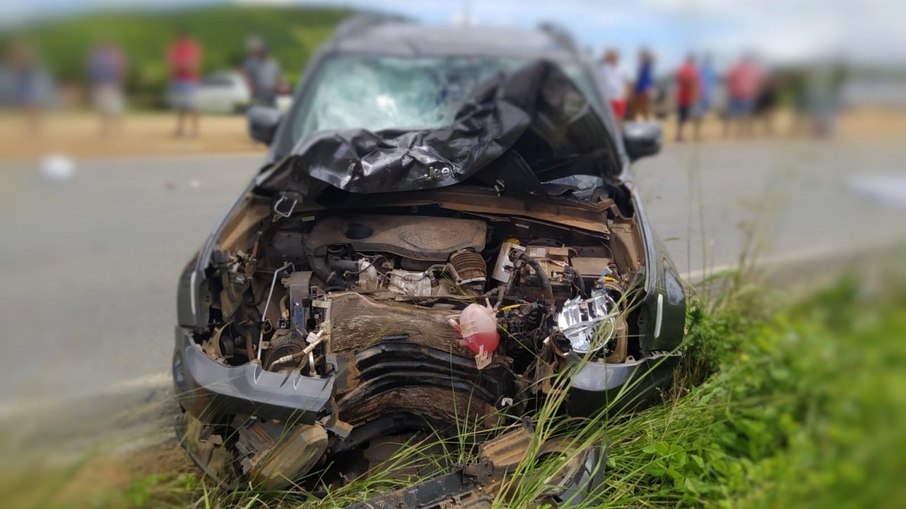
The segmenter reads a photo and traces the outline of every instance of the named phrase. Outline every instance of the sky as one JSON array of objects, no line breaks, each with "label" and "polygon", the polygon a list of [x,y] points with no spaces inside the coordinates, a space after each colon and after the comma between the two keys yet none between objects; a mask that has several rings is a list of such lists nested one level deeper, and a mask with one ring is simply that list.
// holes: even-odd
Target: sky
[{"label": "sky", "polygon": [[552,21],[570,30],[581,44],[597,52],[606,47],[614,47],[626,54],[634,54],[643,45],[655,48],[662,63],[675,66],[688,51],[712,53],[718,61],[731,59],[744,51],[753,53],[766,60],[779,63],[795,63],[841,57],[857,62],[906,68],[906,30],[901,26],[906,18],[906,3],[901,0],[558,0],[551,1],[505,0],[156,0],[32,0],[26,2],[3,2],[0,6],[0,23],[17,24],[44,17],[115,8],[163,8],[210,3],[349,6],[404,14],[424,22],[442,24],[467,22],[482,25],[533,27],[542,21]]}]

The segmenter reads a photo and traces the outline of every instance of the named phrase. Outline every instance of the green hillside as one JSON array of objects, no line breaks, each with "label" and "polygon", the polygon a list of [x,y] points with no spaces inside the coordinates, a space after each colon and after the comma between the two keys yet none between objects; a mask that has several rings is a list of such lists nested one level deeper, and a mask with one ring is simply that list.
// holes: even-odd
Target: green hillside
[{"label": "green hillside", "polygon": [[84,80],[84,66],[88,49],[103,37],[117,41],[128,55],[129,61],[128,87],[133,95],[142,102],[150,101],[162,93],[166,85],[165,51],[170,41],[180,28],[196,36],[204,48],[204,71],[235,67],[242,61],[246,37],[252,34],[261,35],[270,43],[273,53],[281,63],[289,81],[295,84],[302,69],[313,53],[331,34],[340,21],[353,13],[349,10],[305,7],[212,6],[173,11],[123,12],[88,14],[27,27],[4,38],[23,37],[36,46],[58,82],[78,82]]}]

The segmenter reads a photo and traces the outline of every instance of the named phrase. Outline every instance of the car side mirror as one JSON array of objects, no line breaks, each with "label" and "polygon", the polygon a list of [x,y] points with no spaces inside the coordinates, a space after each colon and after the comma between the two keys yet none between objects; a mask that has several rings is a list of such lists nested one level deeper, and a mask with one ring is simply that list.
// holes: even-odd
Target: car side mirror
[{"label": "car side mirror", "polygon": [[268,145],[273,141],[276,131],[281,119],[281,112],[276,108],[265,106],[255,105],[248,109],[246,115],[248,123],[249,133],[252,139]]},{"label": "car side mirror", "polygon": [[624,143],[628,156],[632,162],[641,158],[657,154],[660,150],[662,141],[663,131],[660,123],[654,122],[625,122],[623,129],[623,135]]}]

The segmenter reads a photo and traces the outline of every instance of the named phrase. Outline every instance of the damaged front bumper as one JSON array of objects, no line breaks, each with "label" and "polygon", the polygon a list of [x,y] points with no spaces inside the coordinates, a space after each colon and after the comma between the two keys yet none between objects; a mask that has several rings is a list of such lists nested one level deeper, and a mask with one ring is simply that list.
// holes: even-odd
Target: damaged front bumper
[{"label": "damaged front bumper", "polygon": [[672,379],[674,369],[680,357],[680,352],[658,352],[638,360],[629,359],[621,364],[611,364],[600,362],[587,362],[577,367],[570,376],[569,396],[566,401],[568,413],[573,416],[590,417],[597,415],[604,409],[610,412],[618,412],[645,405],[660,396],[650,387],[666,387]]},{"label": "damaged front bumper", "polygon": [[302,422],[312,423],[328,405],[334,389],[334,378],[330,376],[323,378],[306,377],[297,372],[288,374],[266,371],[259,365],[251,363],[238,366],[226,366],[211,359],[194,341],[190,330],[176,326],[176,344],[172,366],[176,395],[181,406],[196,417],[210,420],[217,416],[238,414],[264,415],[276,419],[292,419]]},{"label": "damaged front bumper", "polygon": [[[278,472],[286,465],[304,459],[308,470],[326,450],[337,455],[382,433],[417,426],[419,419],[392,414],[354,425],[336,420],[338,409],[333,399],[345,382],[334,374],[345,372],[333,365],[332,374],[319,378],[300,375],[298,371],[283,373],[266,371],[254,363],[235,366],[224,365],[210,358],[195,341],[190,329],[178,327],[172,368],[178,402],[187,412],[179,418],[178,433],[191,457],[207,474],[226,487],[231,487],[236,475],[224,475],[236,461],[225,447],[230,438],[216,430],[216,423],[237,415],[255,416],[264,421],[275,420],[293,424],[294,433],[283,433],[255,463],[245,467],[247,476],[256,484],[268,488],[284,487],[290,479]],[[379,496],[357,507],[487,507],[508,483],[511,476],[520,464],[543,457],[560,456],[564,463],[557,470],[557,478],[544,480],[545,485],[554,487],[541,496],[556,505],[581,501],[599,488],[607,449],[601,445],[575,450],[565,439],[555,439],[539,444],[527,424],[480,444],[477,463],[416,485]],[[570,415],[596,416],[613,401],[641,402],[631,394],[650,385],[644,377],[662,378],[670,375],[676,357],[665,354],[619,365],[592,362],[574,368],[566,410]],[[375,347],[378,354],[366,350],[361,353],[363,370],[358,375],[369,375],[368,362],[396,352],[390,343]],[[253,432],[238,425],[239,435]],[[384,378],[378,375],[371,383],[378,383]],[[489,370],[487,383],[494,378]]]},{"label": "damaged front bumper", "polygon": [[[287,374],[267,371],[253,363],[237,366],[227,366],[213,360],[193,341],[191,330],[176,326],[176,345],[172,366],[176,395],[181,406],[197,417],[210,419],[218,415],[245,414],[261,415],[276,419],[292,419],[308,423],[313,422],[328,408],[337,380],[332,375],[322,378],[307,377],[298,372]],[[642,392],[652,386],[659,386],[672,375],[672,370],[678,358],[676,354],[663,353],[620,364],[589,362],[581,366],[572,374],[568,404],[569,414],[577,416],[591,416],[615,400],[634,401],[627,393]]]}]

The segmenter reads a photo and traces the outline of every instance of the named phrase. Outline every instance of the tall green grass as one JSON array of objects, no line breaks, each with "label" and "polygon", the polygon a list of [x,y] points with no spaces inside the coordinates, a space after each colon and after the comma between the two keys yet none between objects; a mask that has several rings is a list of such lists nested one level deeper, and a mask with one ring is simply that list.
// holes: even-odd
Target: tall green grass
[{"label": "tall green grass", "polygon": [[[906,415],[906,291],[898,287],[868,296],[855,280],[846,280],[805,300],[791,302],[765,288],[734,291],[717,305],[693,298],[688,313],[684,357],[676,371],[677,386],[665,396],[663,403],[624,417],[566,420],[555,411],[563,403],[561,391],[533,419],[537,440],[530,446],[536,451],[548,437],[566,434],[572,439],[567,453],[542,462],[526,461],[495,493],[495,507],[533,507],[564,464],[587,447],[608,446],[605,481],[579,507],[899,507],[906,491],[899,478],[906,470],[904,426]],[[484,436],[476,423],[462,423],[456,440],[430,434],[403,443],[381,468],[319,498],[299,488],[266,493],[249,487],[225,492],[195,474],[158,475],[136,480],[128,490],[102,498],[102,506],[145,507],[338,507],[448,471],[475,460],[474,443]],[[555,386],[567,383],[564,377],[550,381]]]}]

